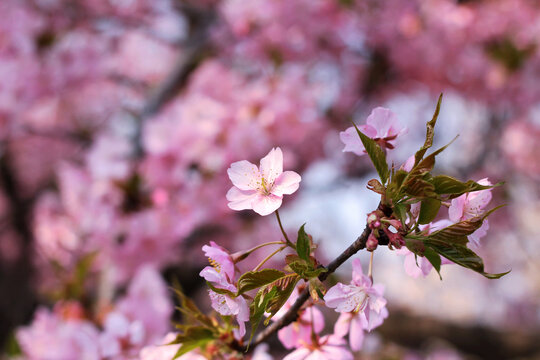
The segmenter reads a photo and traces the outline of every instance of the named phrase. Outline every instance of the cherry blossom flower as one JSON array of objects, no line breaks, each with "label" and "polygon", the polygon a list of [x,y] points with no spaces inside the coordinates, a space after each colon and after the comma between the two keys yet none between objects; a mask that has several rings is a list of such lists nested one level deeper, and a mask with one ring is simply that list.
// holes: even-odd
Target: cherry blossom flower
[{"label": "cherry blossom flower", "polygon": [[[464,194],[454,199],[453,199],[449,208],[449,217],[451,221],[455,223],[483,215],[483,213],[485,208],[492,198],[491,189],[487,189]],[[489,228],[488,220],[484,220],[482,226],[468,237],[477,248],[480,244],[480,239],[486,235]],[[477,181],[480,185],[492,185],[490,181],[486,178]]]},{"label": "cherry blossom flower", "polygon": [[200,273],[201,276],[219,288],[229,289],[235,275],[235,269],[234,264],[230,255],[224,248],[211,241],[210,246],[204,245],[202,249],[212,266],[205,267]]},{"label": "cherry blossom flower", "polygon": [[[324,327],[324,317],[320,310],[313,306],[303,309],[299,313],[298,320],[278,331],[278,338],[285,348],[289,349],[301,347],[312,342],[312,331],[316,334],[320,333]],[[299,291],[297,286],[285,304],[275,315],[272,319],[276,321],[282,317],[291,307],[299,296]]]},{"label": "cherry blossom flower", "polygon": [[288,195],[293,193],[298,189],[301,179],[300,175],[292,171],[283,171],[283,155],[280,148],[273,148],[265,157],[261,159],[259,167],[245,160],[233,163],[227,172],[234,186],[227,193],[228,206],[234,210],[252,209],[259,214],[263,216],[270,214],[276,210],[281,206],[283,195]]},{"label": "cherry blossom flower", "polygon": [[297,349],[283,358],[283,360],[353,360],[353,355],[344,345],[346,344],[345,340],[341,337],[333,335],[328,335],[319,339],[317,344],[305,344],[304,346]]},{"label": "cherry blossom flower", "polygon": [[[386,108],[376,107],[368,117],[365,125],[357,126],[360,131],[377,142],[382,148],[393,149],[395,144],[397,137],[406,133],[407,129],[399,124],[397,117],[393,112]],[[340,133],[340,139],[346,145],[342,152],[352,152],[360,156],[366,154],[364,146],[360,139],[354,126]]]},{"label": "cherry blossom flower", "polygon": [[[432,264],[429,261],[426,257],[414,256],[416,255],[405,247],[403,247],[395,252],[399,255],[405,255],[404,265],[405,271],[410,277],[417,278],[421,276],[426,277],[430,273],[433,268]],[[429,233],[443,228],[448,226],[453,223],[449,220],[445,219],[426,225],[421,225],[420,228],[422,231],[428,229]],[[454,263],[441,256],[441,265],[452,264]]]},{"label": "cherry blossom flower", "polygon": [[388,312],[386,308],[386,301],[383,297],[384,287],[378,284],[374,285],[369,277],[363,274],[361,264],[359,259],[353,259],[353,267],[352,280],[350,285],[346,285],[339,283],[329,289],[324,299],[327,306],[335,309],[335,311],[342,313],[335,326],[334,331],[335,335],[340,336],[344,336],[349,332],[350,345],[352,349],[356,351],[361,348],[363,340],[363,330],[369,331],[382,324],[383,320],[388,316]]},{"label": "cherry blossom flower", "polygon": [[[230,255],[226,250],[215,243],[211,241],[210,246],[206,245],[202,248],[209,260],[212,266],[207,266],[200,272],[200,276],[213,284],[216,288],[226,290],[233,293],[237,292],[237,286],[233,283],[235,280],[235,271],[234,264]],[[234,297],[227,294],[218,293],[209,289],[209,293],[212,307],[220,314],[226,316],[232,315],[236,316],[239,326],[239,330],[235,335],[238,337],[243,337],[246,331],[245,326],[245,322],[249,321],[249,308],[245,299],[241,296]]]}]

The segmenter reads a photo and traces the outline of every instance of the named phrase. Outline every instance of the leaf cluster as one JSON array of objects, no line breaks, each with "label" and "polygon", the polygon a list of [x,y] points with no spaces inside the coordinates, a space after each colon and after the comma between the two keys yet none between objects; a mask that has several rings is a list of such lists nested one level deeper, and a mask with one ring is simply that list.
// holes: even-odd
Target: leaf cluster
[{"label": "leaf cluster", "polygon": [[[410,170],[389,168],[384,151],[375,141],[356,129],[361,140],[381,180],[374,179],[368,182],[368,188],[381,195],[381,203],[384,207],[392,209],[393,216],[400,220],[406,232],[405,236],[407,248],[417,255],[426,257],[439,273],[441,264],[440,255],[462,266],[477,272],[489,278],[499,278],[507,273],[489,274],[485,272],[482,259],[466,246],[468,240],[467,236],[481,227],[484,220],[493,210],[481,216],[459,222],[430,234],[419,230],[419,225],[425,225],[431,223],[436,217],[443,203],[470,192],[490,189],[503,183],[490,186],[483,185],[471,180],[464,182],[446,175],[434,175],[430,174],[435,166],[436,156],[443,152],[457,137],[448,144],[434,151],[426,156],[427,151],[432,147],[435,133],[435,126],[440,112],[442,93],[438,100],[433,117],[426,125],[426,135],[424,145],[414,154],[414,163]],[[411,205],[421,203],[417,220],[411,213]]]}]

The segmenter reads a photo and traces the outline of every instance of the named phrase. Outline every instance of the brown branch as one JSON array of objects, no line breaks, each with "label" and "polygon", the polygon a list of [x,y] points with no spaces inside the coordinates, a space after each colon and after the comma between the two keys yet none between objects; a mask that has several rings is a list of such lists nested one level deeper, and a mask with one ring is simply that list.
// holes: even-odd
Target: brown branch
[{"label": "brown branch", "polygon": [[408,348],[419,349],[426,347],[434,340],[441,339],[449,343],[461,352],[478,357],[482,359],[498,360],[520,358],[536,358],[540,353],[540,333],[538,329],[521,330],[517,329],[495,329],[480,325],[464,325],[456,324],[424,315],[418,315],[399,309],[390,309],[391,315],[377,331],[384,339]]},{"label": "brown branch", "polygon": [[[258,335],[250,348],[253,349],[257,345],[263,342],[282,328],[292,323],[297,319],[299,311],[303,305],[310,297],[308,289],[305,289],[300,295],[285,315],[267,327]],[[328,276],[335,272],[337,268],[360,250],[365,248],[368,237],[371,231],[367,225],[362,234],[342,253],[326,267],[328,271],[319,275],[319,280],[323,281],[327,279]]]}]

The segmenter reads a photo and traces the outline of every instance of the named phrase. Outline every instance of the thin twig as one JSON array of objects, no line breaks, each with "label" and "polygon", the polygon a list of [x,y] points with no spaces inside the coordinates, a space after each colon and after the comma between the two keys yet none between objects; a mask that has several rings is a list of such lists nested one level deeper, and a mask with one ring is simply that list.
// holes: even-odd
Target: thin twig
[{"label": "thin twig", "polygon": [[[299,311],[303,305],[309,298],[309,292],[306,288],[300,295],[288,311],[279,319],[263,330],[256,338],[250,348],[253,349],[257,345],[263,342],[282,328],[292,323],[297,319]],[[329,275],[335,272],[337,268],[360,250],[365,248],[368,237],[371,231],[367,225],[362,234],[342,253],[326,267],[327,271],[323,273],[319,276],[319,280],[323,281],[326,280]]]}]

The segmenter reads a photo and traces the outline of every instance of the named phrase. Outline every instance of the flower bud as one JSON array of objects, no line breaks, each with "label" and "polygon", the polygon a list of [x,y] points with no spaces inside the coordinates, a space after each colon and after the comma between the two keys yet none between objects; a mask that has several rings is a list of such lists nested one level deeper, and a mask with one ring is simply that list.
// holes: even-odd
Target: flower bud
[{"label": "flower bud", "polygon": [[377,239],[372,232],[370,234],[366,242],[366,249],[369,251],[373,251],[377,248],[378,244],[378,240]]}]

